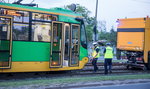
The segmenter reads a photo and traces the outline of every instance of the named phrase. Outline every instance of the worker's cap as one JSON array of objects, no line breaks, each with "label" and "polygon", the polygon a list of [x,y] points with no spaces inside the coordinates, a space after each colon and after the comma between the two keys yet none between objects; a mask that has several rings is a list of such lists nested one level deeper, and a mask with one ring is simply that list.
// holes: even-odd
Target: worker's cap
[{"label": "worker's cap", "polygon": [[106,43],[106,45],[112,45],[110,43]]},{"label": "worker's cap", "polygon": [[96,46],[97,46],[97,42],[94,42],[93,45]]}]

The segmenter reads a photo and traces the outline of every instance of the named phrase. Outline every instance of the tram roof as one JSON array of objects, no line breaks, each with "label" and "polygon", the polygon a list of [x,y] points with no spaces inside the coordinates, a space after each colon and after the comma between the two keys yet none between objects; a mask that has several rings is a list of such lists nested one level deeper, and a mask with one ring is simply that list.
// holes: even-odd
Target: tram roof
[{"label": "tram roof", "polygon": [[22,10],[36,12],[45,13],[59,15],[67,16],[72,17],[83,17],[81,15],[74,12],[73,11],[61,8],[54,8],[48,9],[36,7],[33,7],[20,5],[7,3],[1,3],[0,1],[0,7],[12,9]]}]

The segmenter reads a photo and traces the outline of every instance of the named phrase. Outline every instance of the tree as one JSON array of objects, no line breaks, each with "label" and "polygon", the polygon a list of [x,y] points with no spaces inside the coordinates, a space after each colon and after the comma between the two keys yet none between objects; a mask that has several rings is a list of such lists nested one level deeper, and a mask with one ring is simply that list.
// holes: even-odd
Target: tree
[{"label": "tree", "polygon": [[[88,41],[92,41],[93,37],[93,29],[95,25],[95,18],[94,17],[90,17],[89,15],[91,12],[85,7],[78,4],[77,3],[77,7],[75,12],[81,14],[83,15],[81,16],[83,16],[85,20],[85,24],[87,35],[87,37]],[[97,26],[98,30],[95,32],[97,32],[99,36],[98,36],[100,40],[106,40],[107,42],[111,42],[112,45],[116,45],[116,31],[114,31],[114,29],[113,25],[109,33],[108,31],[107,33],[106,28],[106,21],[98,21],[97,24],[98,28]],[[68,5],[64,7],[66,8],[65,9],[70,7],[72,5]]]},{"label": "tree", "polygon": [[99,39],[102,40],[107,40],[108,34],[106,31],[106,21],[99,21],[98,24],[98,29],[100,33],[97,35],[99,35]]},{"label": "tree", "polygon": [[118,32],[114,31],[114,28],[113,25],[110,31],[109,40],[112,44],[112,45],[116,45],[117,41],[117,33]]},{"label": "tree", "polygon": [[99,32],[104,31],[106,32],[106,21],[98,21],[98,30]]},{"label": "tree", "polygon": [[101,30],[99,34],[99,39],[103,40],[107,40],[106,41],[111,43],[112,45],[116,46],[117,40],[117,32],[115,31],[113,25],[110,31],[111,32],[107,32],[106,30]]}]

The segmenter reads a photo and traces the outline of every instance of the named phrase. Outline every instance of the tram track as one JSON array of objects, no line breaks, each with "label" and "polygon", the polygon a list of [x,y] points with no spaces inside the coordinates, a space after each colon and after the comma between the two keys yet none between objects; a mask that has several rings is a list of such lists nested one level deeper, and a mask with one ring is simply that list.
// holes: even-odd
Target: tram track
[{"label": "tram track", "polygon": [[[115,62],[111,64],[113,65],[111,66],[123,66],[127,64],[123,62]],[[99,63],[98,61],[97,66],[104,66],[104,63],[100,62]],[[86,66],[92,66],[92,62],[91,64],[90,62],[85,65]]]},{"label": "tram track", "polygon": [[[133,69],[129,70],[126,68],[126,64],[124,63],[114,62],[116,63],[112,63],[112,71],[111,75],[126,74],[134,74],[141,73],[139,74],[146,73],[150,73],[150,71],[144,71],[141,69]],[[97,63],[98,69],[98,71],[97,72],[93,72],[94,68],[93,70],[93,65],[91,63],[87,63],[83,69],[79,71],[78,71],[77,75],[94,75],[92,74],[98,75],[96,74],[103,75],[104,73],[104,63]]]},{"label": "tram track", "polygon": [[[127,70],[126,66],[114,66],[113,65],[112,70]],[[87,66],[82,69],[83,71],[86,70],[91,70],[92,71],[93,70],[93,66]],[[102,66],[98,66],[99,71],[100,70],[104,70],[104,67]]]},{"label": "tram track", "polygon": [[[104,74],[104,68],[102,63],[98,63],[98,67],[99,69],[98,71],[94,73],[93,70],[93,65],[92,67],[91,63],[88,63],[83,69],[79,70],[65,71],[49,72],[44,72],[28,73],[18,73],[4,74],[0,74],[0,81],[7,80],[17,79],[21,80],[25,79],[44,78],[58,78],[62,77],[77,76],[82,76],[80,77],[84,76],[97,75],[103,76]],[[135,74],[150,73],[150,71],[144,71],[141,69],[131,70],[127,70],[125,64],[118,63],[117,65],[117,63],[113,63],[112,72],[112,73],[108,75],[121,75],[132,74],[130,75]]]}]

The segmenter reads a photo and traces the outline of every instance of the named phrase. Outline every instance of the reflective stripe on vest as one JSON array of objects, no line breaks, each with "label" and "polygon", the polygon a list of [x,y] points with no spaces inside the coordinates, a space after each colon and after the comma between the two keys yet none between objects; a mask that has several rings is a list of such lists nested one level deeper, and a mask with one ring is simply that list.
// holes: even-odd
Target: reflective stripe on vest
[{"label": "reflective stripe on vest", "polygon": [[113,58],[113,49],[110,47],[106,47],[106,52],[104,56],[104,58]]},{"label": "reflective stripe on vest", "polygon": [[[92,57],[98,58],[100,57],[100,53],[99,52],[97,53],[96,50],[98,48],[100,47],[96,47],[96,49],[94,51],[93,49]],[[97,55],[96,57],[95,57],[96,53]]]}]

